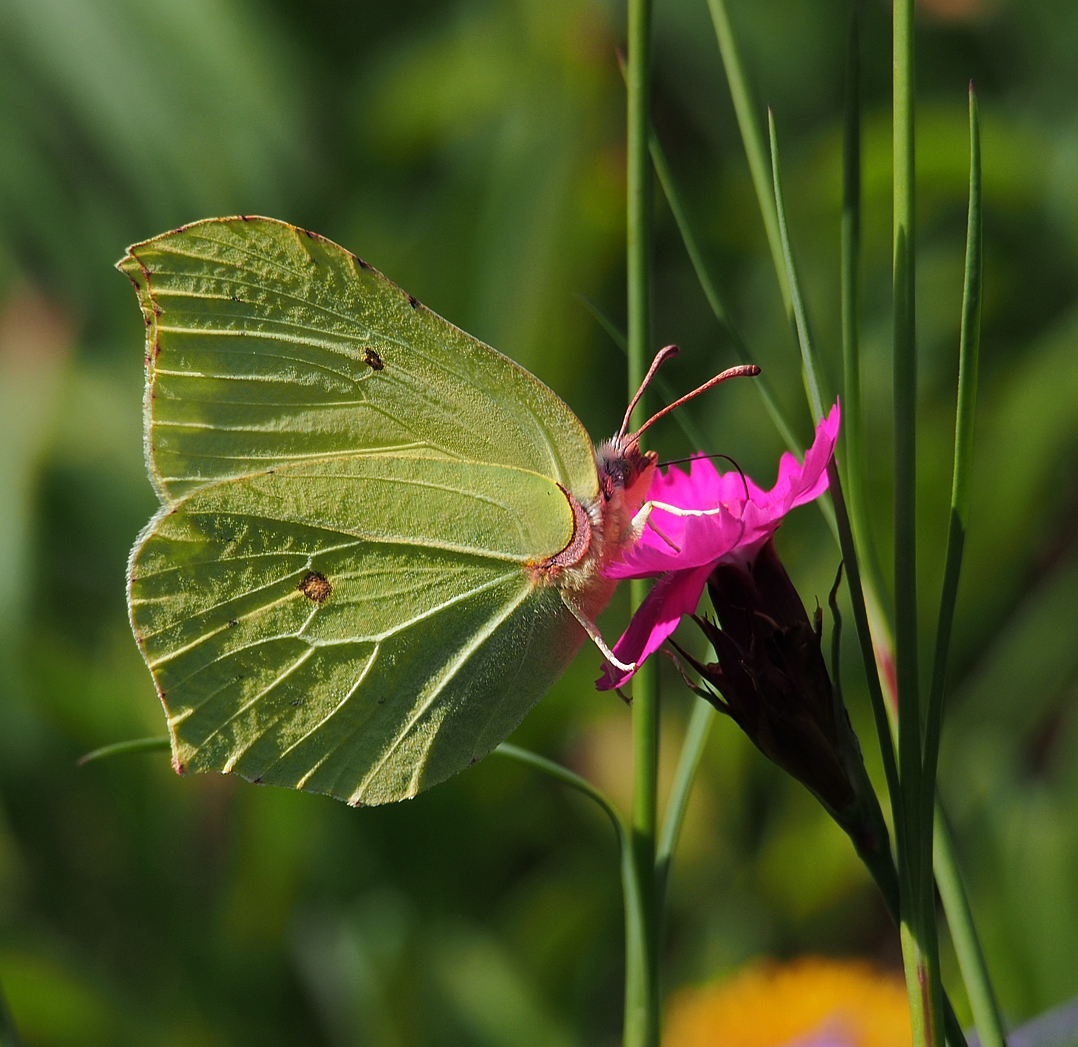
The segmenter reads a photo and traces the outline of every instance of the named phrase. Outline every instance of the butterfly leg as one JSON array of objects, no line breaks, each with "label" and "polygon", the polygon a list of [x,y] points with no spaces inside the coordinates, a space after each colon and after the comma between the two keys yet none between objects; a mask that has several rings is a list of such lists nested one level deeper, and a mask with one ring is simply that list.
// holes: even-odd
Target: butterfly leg
[{"label": "butterfly leg", "polygon": [[571,612],[610,665],[622,672],[631,673],[635,671],[637,667],[636,663],[626,663],[617,658],[605,642],[596,624],[585,614],[563,595],[563,602]]}]

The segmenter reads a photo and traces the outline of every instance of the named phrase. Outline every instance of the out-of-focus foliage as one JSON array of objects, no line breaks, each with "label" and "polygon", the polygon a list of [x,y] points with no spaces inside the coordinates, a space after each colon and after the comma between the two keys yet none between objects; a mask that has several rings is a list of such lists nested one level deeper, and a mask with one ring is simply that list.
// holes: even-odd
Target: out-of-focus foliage
[{"label": "out-of-focus foliage", "polygon": [[[624,361],[573,294],[623,316],[623,96],[613,50],[622,39],[622,7],[599,0],[262,0],[6,0],[0,7],[0,976],[29,1044],[567,1045],[615,1043],[620,1021],[621,904],[610,827],[579,798],[496,756],[413,802],[373,811],[215,777],[176,779],[163,757],[140,754],[76,770],[77,755],[104,742],[162,732],[161,713],[125,620],[123,582],[126,553],[155,504],[141,461],[142,327],[129,286],[111,267],[127,243],[212,213],[266,213],[317,229],[358,252],[448,318],[516,357],[561,393],[597,437],[613,431],[624,407]],[[966,82],[976,78],[983,106],[986,267],[982,383],[973,507],[940,778],[1005,1011],[1020,1019],[1078,992],[1078,115],[1078,8],[1069,0],[925,0],[919,46],[921,505],[926,665],[942,564],[951,451],[967,171]],[[770,767],[728,723],[717,725],[674,870],[666,972],[670,987],[722,973],[761,953],[855,952],[894,962],[896,940],[846,841],[803,790]],[[711,260],[744,335],[807,438],[794,338],[787,330],[703,0],[656,3],[656,119]],[[758,97],[776,110],[795,248],[834,393],[838,386],[838,215],[844,6],[816,0],[730,0]],[[889,555],[890,50],[888,4],[866,0],[864,376],[875,534],[884,563]],[[624,801],[629,770],[627,709],[592,689],[598,658],[588,649],[515,739],[570,762]],[[681,389],[732,362],[659,199],[655,339],[685,347],[668,379]],[[725,387],[690,409],[713,443],[767,483],[781,448],[752,390]],[[779,546],[807,602],[828,591],[839,557],[818,514],[806,507],[783,527]],[[670,773],[688,702],[675,678],[666,685],[664,767]],[[871,762],[876,753],[851,643],[844,687]],[[675,425],[656,435],[669,458],[689,450]],[[614,636],[626,617],[618,600],[601,623]]]}]

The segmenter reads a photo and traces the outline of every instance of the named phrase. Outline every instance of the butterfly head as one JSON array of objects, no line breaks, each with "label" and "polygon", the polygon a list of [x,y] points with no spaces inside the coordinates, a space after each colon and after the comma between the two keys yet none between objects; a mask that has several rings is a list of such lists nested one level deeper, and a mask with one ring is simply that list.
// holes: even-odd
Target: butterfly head
[{"label": "butterfly head", "polygon": [[600,445],[596,450],[596,460],[600,492],[600,510],[604,519],[623,516],[627,512],[629,520],[640,509],[645,499],[657,466],[657,453],[651,450],[643,451],[639,445],[638,434],[619,434]]}]

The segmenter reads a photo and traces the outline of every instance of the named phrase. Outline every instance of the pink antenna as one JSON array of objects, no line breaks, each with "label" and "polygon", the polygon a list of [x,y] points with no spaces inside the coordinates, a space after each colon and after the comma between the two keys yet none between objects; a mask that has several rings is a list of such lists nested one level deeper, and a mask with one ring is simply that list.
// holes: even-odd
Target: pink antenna
[{"label": "pink antenna", "polygon": [[[722,372],[694,390],[659,411],[646,421],[633,435],[637,439],[657,421],[688,401],[729,379],[742,376],[753,377],[761,374],[761,368],[754,364],[735,366]],[[659,358],[666,350],[660,352],[648,373],[644,383],[630,407],[630,412],[642,393],[644,388],[659,364],[663,362]],[[624,423],[619,437],[623,436],[626,427]],[[677,349],[673,346],[668,348]]]},{"label": "pink antenna", "polygon": [[647,388],[659,367],[668,360],[673,358],[681,351],[677,345],[668,345],[660,350],[655,357],[639,388],[629,404],[624,416],[623,422],[617,436],[618,442],[624,438],[629,425],[632,412]]}]

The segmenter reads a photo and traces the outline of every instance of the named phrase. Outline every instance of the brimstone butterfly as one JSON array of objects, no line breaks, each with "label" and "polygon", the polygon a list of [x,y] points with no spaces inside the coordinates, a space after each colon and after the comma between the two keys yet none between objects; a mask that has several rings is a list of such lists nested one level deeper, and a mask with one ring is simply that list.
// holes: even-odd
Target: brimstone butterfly
[{"label": "brimstone butterfly", "polygon": [[364,262],[325,238],[274,220],[244,217],[198,222],[131,247],[119,266],[136,287],[147,330],[145,440],[148,468],[162,505],[135,545],[130,562],[129,601],[132,626],[165,707],[177,771],[231,771],[251,780],[331,794],[357,805],[407,798],[476,761],[502,741],[550,687],[589,634],[610,658],[593,623],[614,589],[601,570],[631,539],[656,463],[626,428],[597,450],[569,407],[527,371],[431,312]]}]

